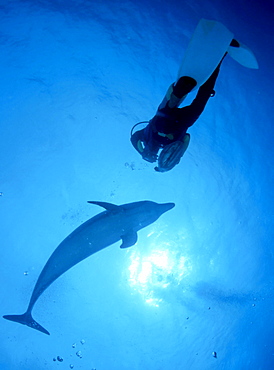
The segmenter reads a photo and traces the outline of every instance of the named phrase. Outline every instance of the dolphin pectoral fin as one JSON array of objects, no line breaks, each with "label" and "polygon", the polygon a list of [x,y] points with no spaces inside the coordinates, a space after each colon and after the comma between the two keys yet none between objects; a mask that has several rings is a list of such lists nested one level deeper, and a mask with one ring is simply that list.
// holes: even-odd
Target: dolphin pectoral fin
[{"label": "dolphin pectoral fin", "polygon": [[42,332],[49,335],[51,334],[43,327],[37,322],[34,320],[30,312],[27,311],[27,312],[21,315],[6,315],[2,317],[8,320],[20,323],[24,325],[26,325],[32,328]]},{"label": "dolphin pectoral fin", "polygon": [[121,207],[111,203],[96,201],[88,201],[88,203],[97,205],[102,207],[109,211],[121,211]]},{"label": "dolphin pectoral fin", "polygon": [[120,248],[128,248],[136,244],[138,237],[137,233],[133,231],[131,231],[126,234],[121,236],[122,242]]}]

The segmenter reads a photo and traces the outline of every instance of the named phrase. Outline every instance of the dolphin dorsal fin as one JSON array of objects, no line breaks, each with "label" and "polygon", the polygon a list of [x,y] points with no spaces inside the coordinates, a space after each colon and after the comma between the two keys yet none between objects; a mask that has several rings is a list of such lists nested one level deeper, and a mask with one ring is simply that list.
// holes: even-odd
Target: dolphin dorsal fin
[{"label": "dolphin dorsal fin", "polygon": [[88,201],[88,203],[97,205],[102,207],[109,211],[116,211],[121,210],[121,207],[111,203],[106,202],[94,201]]}]

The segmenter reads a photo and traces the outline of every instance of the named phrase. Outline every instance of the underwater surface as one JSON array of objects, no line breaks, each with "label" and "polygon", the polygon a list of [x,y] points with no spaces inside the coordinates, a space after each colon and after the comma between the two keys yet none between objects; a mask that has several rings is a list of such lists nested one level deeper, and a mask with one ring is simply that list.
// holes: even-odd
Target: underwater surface
[{"label": "underwater surface", "polygon": [[[87,370],[220,370],[274,370],[274,267],[273,238],[274,234],[273,159],[274,122],[273,109],[273,10],[270,2],[246,1],[193,1],[65,0],[2,0],[0,7],[1,103],[0,174],[1,268],[1,315],[24,313],[38,277],[48,258],[60,242],[82,223],[103,210],[87,201],[101,201],[119,204],[148,200],[160,203],[174,202],[177,206],[138,233],[138,243],[130,248],[120,250],[118,242],[82,261],[55,281],[41,296],[33,310],[33,317],[50,332],[49,336],[25,326],[0,318],[1,353],[0,370],[80,369]],[[179,165],[167,173],[155,173],[154,165],[143,161],[130,142],[130,130],[135,123],[151,119],[170,84],[175,81],[185,51],[194,29],[201,18],[218,20],[227,26],[237,39],[250,47],[258,59],[259,69],[247,69],[228,56],[224,60],[215,88],[216,93],[197,122],[189,130],[191,142]],[[186,103],[190,104],[196,93],[190,93]]]}]

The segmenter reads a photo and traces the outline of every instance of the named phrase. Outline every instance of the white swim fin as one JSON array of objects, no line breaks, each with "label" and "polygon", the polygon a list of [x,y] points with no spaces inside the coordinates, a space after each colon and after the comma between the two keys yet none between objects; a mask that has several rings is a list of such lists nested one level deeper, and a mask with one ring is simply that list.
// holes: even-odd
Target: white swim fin
[{"label": "white swim fin", "polygon": [[230,56],[236,61],[245,67],[254,69],[258,69],[259,68],[257,60],[253,52],[245,45],[239,42],[240,46],[238,47],[229,46],[227,51]]}]

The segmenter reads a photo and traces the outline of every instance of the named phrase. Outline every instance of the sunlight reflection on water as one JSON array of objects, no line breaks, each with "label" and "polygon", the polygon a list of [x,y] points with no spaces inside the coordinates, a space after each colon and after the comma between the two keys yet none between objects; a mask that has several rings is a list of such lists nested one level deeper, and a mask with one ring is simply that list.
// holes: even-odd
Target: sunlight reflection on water
[{"label": "sunlight reflection on water", "polygon": [[130,261],[128,283],[133,290],[141,294],[146,303],[158,307],[163,300],[161,297],[161,291],[173,285],[177,285],[191,272],[192,268],[189,258],[183,255],[183,250],[179,250],[179,249],[175,242],[161,242],[163,243],[152,242],[147,253],[142,252],[139,250],[133,250],[130,256]]}]

